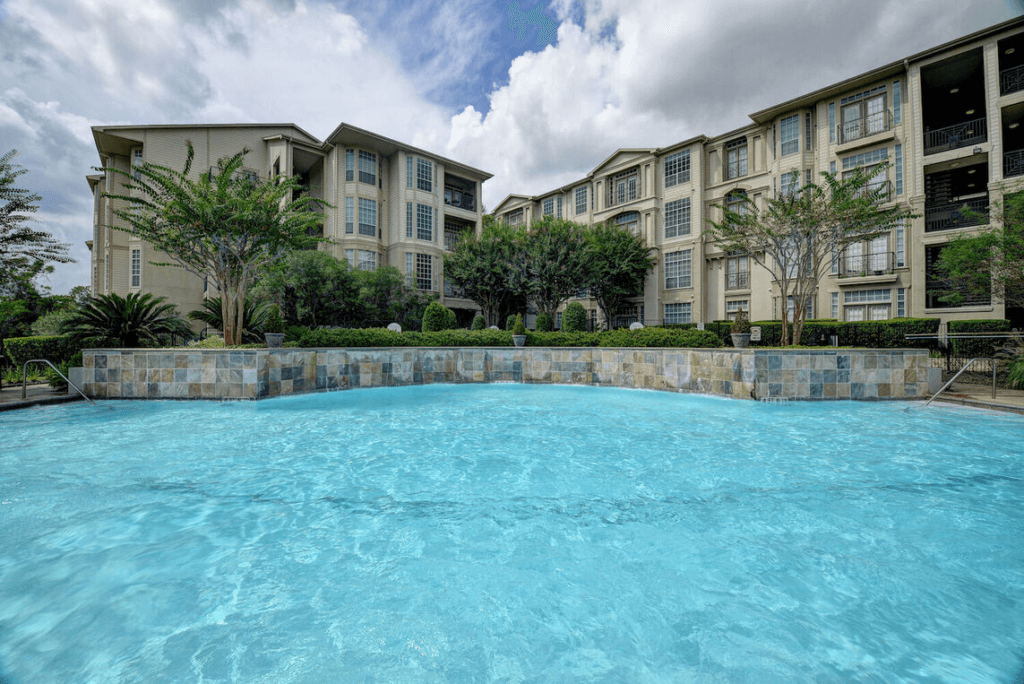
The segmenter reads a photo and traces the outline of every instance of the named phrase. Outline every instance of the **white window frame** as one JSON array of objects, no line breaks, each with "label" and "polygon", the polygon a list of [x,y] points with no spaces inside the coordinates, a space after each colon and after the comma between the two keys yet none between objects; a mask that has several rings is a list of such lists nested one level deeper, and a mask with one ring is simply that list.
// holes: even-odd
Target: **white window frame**
[{"label": "white window frame", "polygon": [[416,209],[416,239],[430,242],[433,241],[433,207],[422,204],[417,204]]},{"label": "white window frame", "polygon": [[417,158],[416,163],[416,169],[417,189],[428,192],[433,192],[433,174],[434,176],[433,164],[430,160],[426,160],[421,158]]},{"label": "white window frame", "polygon": [[575,211],[576,215],[587,213],[587,186],[580,186],[575,189]]},{"label": "white window frame", "polygon": [[131,277],[131,287],[136,288],[141,287],[141,273],[142,269],[141,258],[141,248],[132,248],[131,253],[130,275]]},{"label": "white window frame", "polygon": [[358,234],[366,236],[377,237],[377,201],[360,197],[358,203],[359,207],[358,212]]},{"label": "white window frame", "polygon": [[692,287],[692,250],[688,249],[666,254],[664,259],[665,277],[665,289],[679,289]]},{"label": "white window frame", "polygon": [[800,114],[794,114],[790,116],[782,118],[780,122],[780,156],[786,156],[796,153],[800,151]]},{"label": "white window frame", "polygon": [[377,185],[377,154],[363,150],[359,150],[358,156],[359,160],[359,182],[374,185]]},{"label": "white window frame", "polygon": [[665,160],[664,171],[664,185],[666,188],[689,182],[690,180],[690,150],[684,150],[668,156]]},{"label": "white window frame", "polygon": [[664,237],[667,239],[690,235],[691,231],[691,201],[689,197],[686,197],[666,203],[665,207],[664,228]]},{"label": "white window frame", "polygon": [[683,324],[692,322],[692,304],[688,302],[684,303],[666,303],[664,306],[664,322],[666,325],[673,324]]}]

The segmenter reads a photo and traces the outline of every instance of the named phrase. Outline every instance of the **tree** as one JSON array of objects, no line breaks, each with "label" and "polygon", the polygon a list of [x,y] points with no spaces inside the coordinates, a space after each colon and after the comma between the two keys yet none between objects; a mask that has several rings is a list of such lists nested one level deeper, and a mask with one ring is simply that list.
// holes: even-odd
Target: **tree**
[{"label": "tree", "polygon": [[163,297],[157,298],[150,294],[130,293],[125,298],[115,293],[94,298],[66,322],[64,329],[76,341],[127,348],[141,347],[145,344],[159,344],[164,338],[174,335],[188,336],[192,332],[186,322],[175,314],[174,306],[165,302]]},{"label": "tree", "polygon": [[148,163],[133,167],[130,172],[115,168],[97,169],[124,176],[130,195],[103,194],[108,198],[124,202],[129,206],[114,211],[129,227],[110,226],[137,235],[168,255],[173,263],[155,265],[177,265],[200,277],[212,276],[221,294],[225,344],[240,344],[246,291],[260,269],[293,251],[314,246],[323,239],[316,236],[323,217],[318,208],[330,205],[307,194],[292,198],[302,188],[297,178],[280,176],[263,184],[239,172],[248,149],[219,162],[217,173],[201,173],[197,179],[189,177],[195,155],[192,145],[188,142],[186,162],[182,172]]},{"label": "tree", "polygon": [[1024,308],[1024,193],[1004,194],[1002,202],[993,203],[991,210],[991,228],[976,236],[955,235],[942,250],[935,266],[935,276],[946,284],[947,293],[940,300],[956,307],[969,300],[988,299],[994,291],[1002,297],[1007,308]]},{"label": "tree", "polygon": [[526,262],[529,284],[528,292],[539,312],[553,317],[561,304],[578,292],[586,279],[588,263],[586,245],[586,226],[549,216],[533,223],[524,239]]},{"label": "tree", "polygon": [[525,304],[525,299],[529,291],[529,277],[522,230],[495,221],[490,217],[485,217],[483,232],[478,236],[468,231],[458,243],[453,251],[444,257],[444,271],[446,279],[462,292],[464,296],[477,304],[488,321],[493,321],[518,304]]},{"label": "tree", "polygon": [[604,316],[606,328],[610,330],[613,317],[626,299],[643,292],[645,276],[656,262],[642,236],[633,234],[630,230],[612,224],[602,223],[590,227],[586,232],[586,275],[584,284],[595,299]]},{"label": "tree", "polygon": [[27,224],[32,218],[31,214],[37,212],[41,196],[15,186],[15,180],[28,171],[12,162],[18,152],[13,149],[0,156],[0,296],[12,296],[12,290],[19,280],[30,280],[40,273],[52,271],[51,263],[74,263],[68,252],[69,245],[59,242],[49,233],[31,229]]},{"label": "tree", "polygon": [[254,291],[271,299],[278,304],[287,324],[310,327],[325,326],[342,326],[359,318],[359,282],[346,261],[340,260],[324,251],[303,250],[291,253],[266,270],[254,287]]},{"label": "tree", "polygon": [[405,329],[413,330],[420,328],[425,309],[434,297],[409,288],[406,284],[406,279],[397,268],[390,266],[381,266],[372,271],[355,271],[354,275],[359,286],[358,317],[359,324],[383,326],[396,321]]},{"label": "tree", "polygon": [[[264,301],[257,301],[255,297],[247,297],[244,303],[242,320],[243,324],[241,332],[242,343],[259,343],[264,341],[263,335],[272,305]],[[202,309],[190,311],[187,315],[188,319],[199,321],[217,330],[223,330],[223,310],[221,298],[217,297],[211,297],[204,300]]]},{"label": "tree", "polygon": [[[725,250],[746,253],[754,262],[769,272],[779,289],[782,315],[782,345],[789,345],[789,298],[793,301],[793,344],[799,344],[806,313],[813,300],[820,280],[847,246],[889,231],[900,221],[914,217],[911,213],[895,206],[881,207],[880,203],[889,201],[889,184],[876,182],[879,176],[883,177],[888,165],[883,164],[864,174],[859,168],[848,178],[838,179],[835,174],[823,172],[821,185],[809,182],[798,191],[771,198],[761,208],[745,195],[731,195],[725,206],[713,205],[723,213],[721,222],[709,221],[711,235]],[[799,178],[794,171],[793,184]]]}]

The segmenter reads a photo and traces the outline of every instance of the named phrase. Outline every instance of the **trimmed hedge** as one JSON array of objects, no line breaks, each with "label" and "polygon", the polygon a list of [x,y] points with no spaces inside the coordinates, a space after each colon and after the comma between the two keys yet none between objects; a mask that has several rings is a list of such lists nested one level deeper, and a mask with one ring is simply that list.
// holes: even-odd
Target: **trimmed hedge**
[{"label": "trimmed hedge", "polygon": [[537,316],[536,320],[535,327],[538,332],[548,332],[553,331],[554,327],[553,323],[553,319],[550,314],[543,312]]},{"label": "trimmed hedge", "polygon": [[[452,330],[429,333],[406,332],[396,333],[383,329],[338,329],[309,330],[301,339],[301,347],[508,347],[513,345],[511,332],[489,330]],[[608,332],[593,333],[527,332],[527,345],[546,347],[664,347],[697,348],[721,347],[721,339],[707,331],[645,328],[634,331],[624,329]]]},{"label": "trimmed hedge", "polygon": [[569,333],[586,331],[587,327],[587,313],[583,306],[578,302],[571,302],[567,306],[562,316],[562,331]]},{"label": "trimmed hedge", "polygon": [[4,353],[19,369],[27,361],[33,359],[46,359],[57,365],[71,359],[73,355],[81,349],[80,345],[73,343],[70,337],[65,335],[47,336],[8,338],[4,340]]},{"label": "trimmed hedge", "polygon": [[[964,357],[992,357],[1006,344],[1007,338],[1001,337],[990,339],[950,339],[953,356]],[[1011,331],[1010,321],[1003,319],[981,319],[975,320],[948,321],[948,334],[965,334],[969,335],[991,333],[1007,333]]]}]

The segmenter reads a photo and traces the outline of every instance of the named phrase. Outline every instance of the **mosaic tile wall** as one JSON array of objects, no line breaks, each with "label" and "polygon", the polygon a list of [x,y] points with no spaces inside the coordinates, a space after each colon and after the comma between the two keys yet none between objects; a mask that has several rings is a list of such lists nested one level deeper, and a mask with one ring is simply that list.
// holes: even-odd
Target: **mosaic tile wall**
[{"label": "mosaic tile wall", "polygon": [[89,396],[108,398],[255,399],[323,390],[438,383],[505,382],[579,384],[714,394],[742,399],[772,397],[810,400],[923,398],[928,396],[928,356],[924,350],[797,350],[534,348],[369,348],[359,349],[194,350],[87,350],[84,354],[84,390]]}]

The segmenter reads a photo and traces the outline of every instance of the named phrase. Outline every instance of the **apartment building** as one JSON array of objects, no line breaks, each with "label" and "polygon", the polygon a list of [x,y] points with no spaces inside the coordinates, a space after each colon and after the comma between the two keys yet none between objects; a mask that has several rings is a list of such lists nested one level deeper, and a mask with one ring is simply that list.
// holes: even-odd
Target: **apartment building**
[{"label": "apartment building", "polygon": [[[324,210],[322,250],[347,261],[354,269],[373,270],[385,264],[399,268],[414,288],[433,293],[468,322],[479,307],[444,286],[443,256],[467,229],[482,229],[482,184],[491,174],[342,122],[323,142],[293,124],[114,126],[100,126],[92,128],[101,166],[131,172],[132,167],[148,162],[176,169],[184,168],[188,141],[195,147],[192,176],[215,170],[219,159],[227,159],[245,148],[249,150],[240,172],[262,180],[283,174],[298,176],[311,194],[333,206]],[[115,202],[103,194],[126,194],[124,176],[111,171],[86,177],[94,196],[94,236],[87,244],[92,252],[92,294],[148,292],[165,297],[183,313],[200,308],[205,296],[216,296],[211,282],[173,266],[153,265],[170,259],[130,233],[106,227],[124,225],[114,214]]]},{"label": "apartment building", "polygon": [[[1006,308],[995,294],[953,308],[939,301],[941,285],[933,277],[934,263],[953,236],[975,234],[989,225],[989,209],[1024,180],[1024,20],[1020,17],[751,114],[749,126],[712,137],[700,136],[658,149],[620,149],[578,181],[536,196],[510,195],[493,210],[496,217],[515,226],[549,214],[584,223],[613,222],[643,234],[658,260],[644,287],[612,324],[697,322],[731,319],[744,309],[756,320],[779,319],[782,307],[793,308],[768,273],[747,255],[724,252],[707,231],[707,221],[721,217],[721,207],[749,198],[756,205],[797,190],[800,183],[825,171],[845,177],[859,167],[870,172],[887,162],[887,170],[875,172],[870,183],[887,189],[888,201],[919,215],[887,233],[853,245],[833,258],[828,274],[821,280],[808,317],[850,321],[913,317],[938,317],[942,320],[1007,317],[1024,327],[1024,311]],[[595,320],[600,316],[596,303],[581,292],[579,298]]]}]

